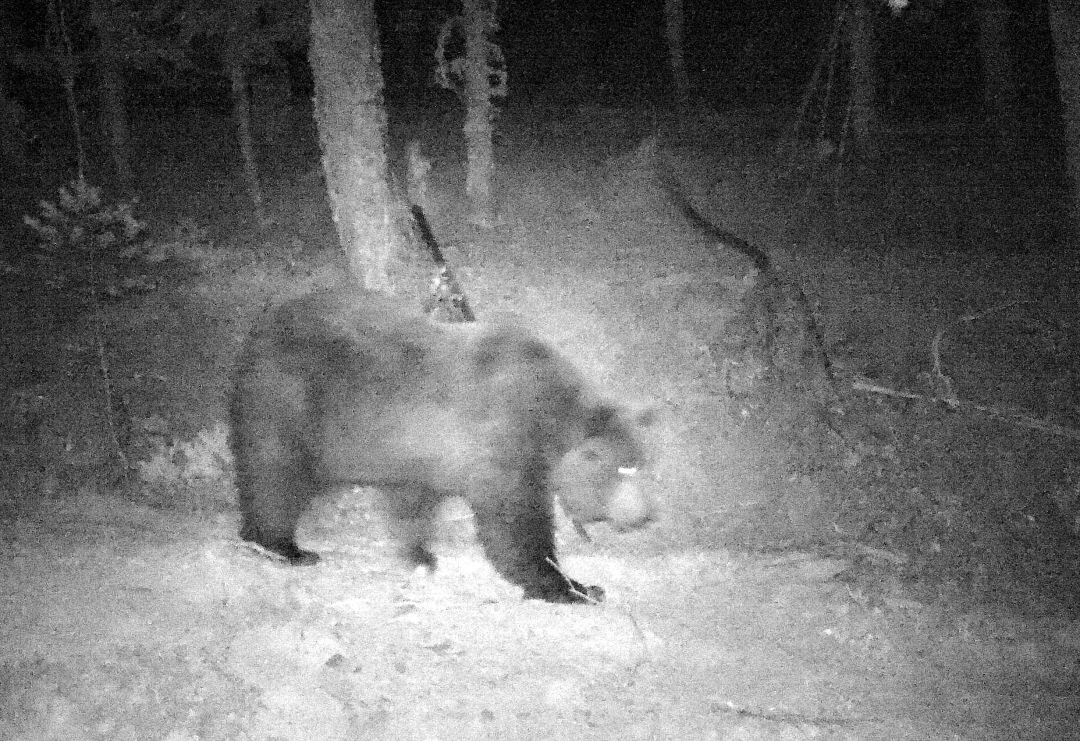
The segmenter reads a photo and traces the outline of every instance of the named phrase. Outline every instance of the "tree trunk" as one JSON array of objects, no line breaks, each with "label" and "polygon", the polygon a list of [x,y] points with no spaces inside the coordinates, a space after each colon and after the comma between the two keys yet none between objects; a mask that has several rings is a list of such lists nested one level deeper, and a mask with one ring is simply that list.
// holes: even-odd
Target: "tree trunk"
[{"label": "tree trunk", "polygon": [[241,156],[245,186],[252,203],[256,219],[261,229],[266,225],[266,221],[251,128],[251,103],[248,90],[245,57],[245,51],[235,31],[225,41],[227,48],[222,56],[230,83],[230,95],[232,107],[232,115]]},{"label": "tree trunk", "polygon": [[314,108],[332,214],[349,267],[354,276],[371,290],[392,291],[389,276],[390,263],[395,251],[390,228],[390,195],[387,183],[385,140],[387,121],[383,98],[383,83],[373,0],[311,0],[310,59],[315,89]]},{"label": "tree trunk", "polygon": [[683,0],[665,0],[664,5],[665,26],[669,55],[669,59],[676,98],[680,104],[685,104],[689,97],[690,84],[686,68],[684,52],[684,5]]},{"label": "tree trunk", "polygon": [[1075,0],[1049,0],[1049,13],[1054,43],[1054,49],[1066,140],[1068,168],[1071,181],[1073,240],[1080,239],[1080,9]]},{"label": "tree trunk", "polygon": [[[27,120],[25,108],[9,93],[8,65],[0,65],[0,168],[6,173],[8,178],[25,175],[28,162],[28,149]],[[6,24],[0,24],[0,48],[15,50],[13,30]]]},{"label": "tree trunk", "polygon": [[877,136],[880,130],[876,100],[877,83],[876,64],[875,6],[871,6],[870,0],[851,0],[852,5],[849,20],[851,91],[849,114],[850,126],[857,152],[874,158],[878,152]]},{"label": "tree trunk", "polygon": [[82,122],[75,88],[77,79],[78,65],[72,47],[71,39],[63,15],[60,11],[56,2],[49,2],[48,7],[51,27],[55,34],[56,41],[51,50],[54,55],[60,81],[64,91],[64,98],[71,126],[76,160],[76,178],[80,183],[85,181],[87,170],[87,158],[83,135]]},{"label": "tree trunk", "polygon": [[430,75],[433,59],[424,58],[422,40],[424,31],[423,24],[423,6],[414,2],[401,2],[395,5],[387,6],[387,11],[394,19],[396,44],[398,48],[398,63],[402,86],[409,96],[420,95],[424,87],[426,78]]},{"label": "tree trunk", "polygon": [[126,191],[131,191],[133,180],[131,166],[129,129],[122,75],[121,52],[116,31],[117,25],[112,17],[108,0],[92,0],[90,17],[98,43],[98,48],[95,60],[95,73],[100,106],[100,130],[107,135],[115,175],[120,186]]},{"label": "tree trunk", "polygon": [[9,97],[2,72],[0,70],[0,164],[9,177],[26,175],[28,155],[27,151],[26,114],[24,109],[13,97]]},{"label": "tree trunk", "polygon": [[489,75],[488,43],[496,28],[495,0],[464,0],[463,5],[466,30],[465,103],[467,108],[464,131],[467,147],[468,162],[466,180],[466,191],[470,206],[470,219],[479,225],[490,226],[494,223],[494,211],[491,187],[494,168],[492,87]]},{"label": "tree trunk", "polygon": [[1018,97],[1015,67],[1009,51],[1010,23],[1010,11],[1005,0],[981,0],[975,10],[979,33],[979,49],[982,66],[984,103],[991,132],[1003,149],[1009,149],[1015,144],[1017,129],[1017,105]]}]

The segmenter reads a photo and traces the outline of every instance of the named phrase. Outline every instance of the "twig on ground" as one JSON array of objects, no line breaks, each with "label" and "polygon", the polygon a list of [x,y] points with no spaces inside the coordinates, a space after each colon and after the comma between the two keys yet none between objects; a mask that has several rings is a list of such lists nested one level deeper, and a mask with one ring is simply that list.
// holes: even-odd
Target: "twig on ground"
[{"label": "twig on ground", "polygon": [[606,606],[623,613],[629,620],[635,633],[643,648],[645,653],[649,655],[650,651],[648,640],[635,617],[628,609],[611,606],[609,603],[600,602],[588,594],[583,594],[574,587],[574,583],[556,561],[551,558],[545,559],[567,582],[570,585],[572,593],[583,598],[588,603],[599,606]]},{"label": "twig on ground", "polygon": [[737,716],[754,718],[776,723],[781,723],[789,725],[813,725],[848,726],[862,719],[839,716],[816,716],[800,712],[784,711],[773,708],[757,708],[741,705],[728,700],[718,706],[718,710],[731,713]]},{"label": "twig on ground", "polygon": [[908,564],[911,560],[910,556],[906,553],[879,548],[872,547],[861,543],[854,543],[854,549],[857,554],[866,558],[873,562],[880,563],[884,562],[896,566],[902,566]]}]

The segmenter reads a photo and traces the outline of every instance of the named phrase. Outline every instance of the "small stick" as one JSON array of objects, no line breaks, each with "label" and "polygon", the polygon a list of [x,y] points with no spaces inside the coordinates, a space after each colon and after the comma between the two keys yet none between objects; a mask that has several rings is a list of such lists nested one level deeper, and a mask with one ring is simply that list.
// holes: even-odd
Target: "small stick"
[{"label": "small stick", "polygon": [[863,381],[854,381],[851,386],[853,390],[930,403],[944,403],[953,408],[979,412],[999,420],[1050,434],[1066,437],[1080,442],[1080,430],[1051,423],[1024,413],[1005,409],[991,405],[985,405],[960,399],[951,400],[923,394],[897,390]]},{"label": "small stick", "polygon": [[839,716],[815,716],[799,712],[783,711],[772,708],[756,708],[737,704],[731,701],[727,701],[717,707],[719,711],[732,713],[737,716],[754,718],[791,725],[815,725],[848,726],[862,719]]},{"label": "small stick", "polygon": [[466,322],[475,322],[476,318],[470,307],[464,291],[456,279],[437,242],[421,206],[414,204],[410,208],[417,230],[428,249],[435,264],[439,271],[438,281],[445,286],[452,306],[460,312],[462,319]]},{"label": "small stick", "polygon": [[[545,559],[567,582],[570,587],[572,593],[583,598],[588,603],[598,606],[603,606],[614,607],[600,602],[589,595],[583,594],[573,586],[573,582],[556,561],[549,557]],[[636,635],[641,643],[645,653],[648,655],[650,651],[648,641],[638,622],[632,613],[628,610],[624,608],[613,608],[623,613],[629,620]]]}]

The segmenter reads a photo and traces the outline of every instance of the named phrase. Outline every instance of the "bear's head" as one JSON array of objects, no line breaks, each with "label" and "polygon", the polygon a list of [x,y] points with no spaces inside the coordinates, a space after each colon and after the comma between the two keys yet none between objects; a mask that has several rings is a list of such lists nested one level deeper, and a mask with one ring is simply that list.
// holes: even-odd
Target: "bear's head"
[{"label": "bear's head", "polygon": [[643,485],[642,470],[647,464],[641,437],[647,429],[655,424],[655,412],[651,410],[630,410],[603,403],[591,407],[585,420],[584,439],[566,454],[553,473],[553,488],[565,512],[581,533],[583,525],[604,521],[619,531],[638,529],[656,520],[659,514],[657,503]]}]

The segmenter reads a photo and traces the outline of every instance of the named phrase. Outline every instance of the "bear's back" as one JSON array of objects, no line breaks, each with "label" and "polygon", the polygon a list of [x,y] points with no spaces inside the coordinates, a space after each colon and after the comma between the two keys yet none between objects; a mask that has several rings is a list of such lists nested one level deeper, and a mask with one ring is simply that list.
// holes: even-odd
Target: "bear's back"
[{"label": "bear's back", "polygon": [[559,456],[581,436],[582,422],[578,413],[583,383],[577,373],[555,351],[519,325],[439,324],[404,302],[347,286],[314,292],[279,306],[268,326],[272,341],[279,346],[280,370],[306,387],[311,398],[304,405],[318,416],[308,422],[320,430],[324,448],[336,460],[326,461],[330,469],[350,469],[350,476],[366,469],[380,479],[386,466],[408,468],[430,461],[463,472],[483,457],[515,457],[526,447]]}]

